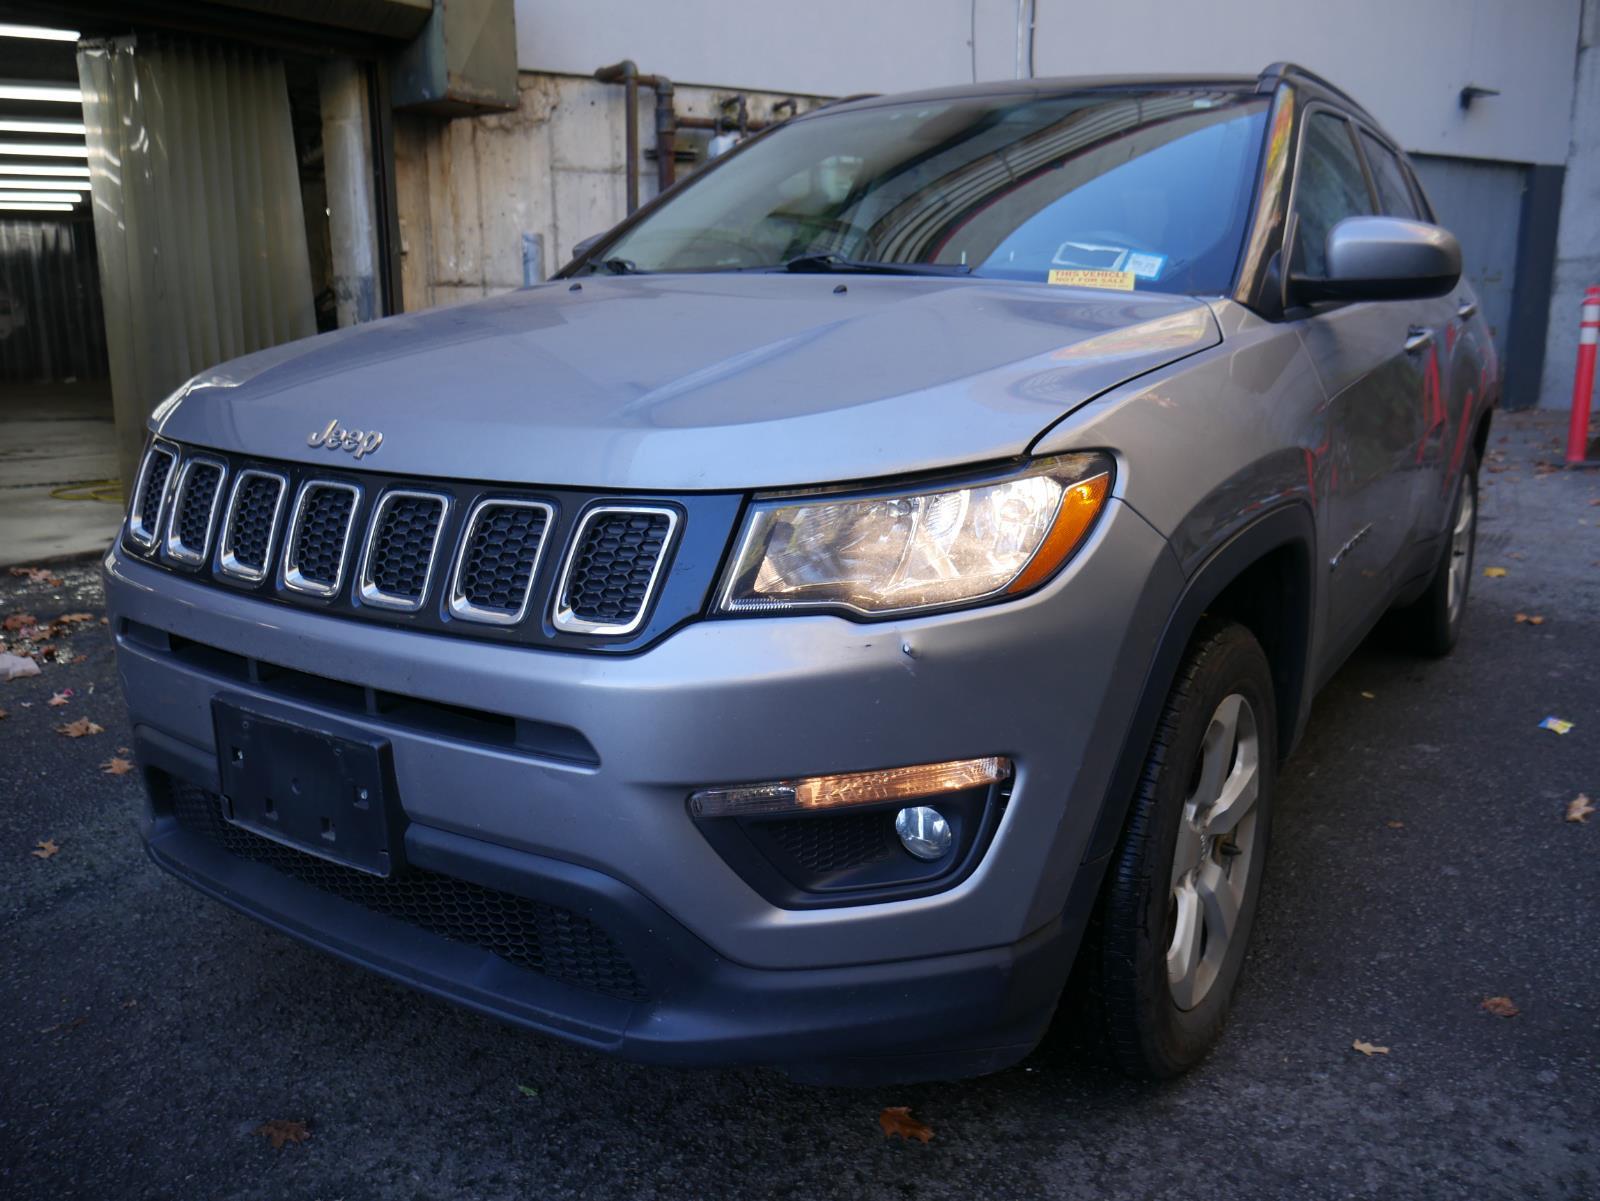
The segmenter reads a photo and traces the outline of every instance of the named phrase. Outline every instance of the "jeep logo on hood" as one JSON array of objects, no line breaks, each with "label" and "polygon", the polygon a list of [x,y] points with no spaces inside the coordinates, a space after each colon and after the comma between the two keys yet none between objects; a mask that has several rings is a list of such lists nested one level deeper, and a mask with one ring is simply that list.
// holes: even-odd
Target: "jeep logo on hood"
[{"label": "jeep logo on hood", "polygon": [[377,450],[383,440],[383,434],[378,431],[367,431],[348,429],[339,426],[337,419],[332,419],[324,429],[314,431],[307,437],[307,444],[312,447],[323,447],[330,450],[341,450],[353,453],[355,458],[359,459]]}]

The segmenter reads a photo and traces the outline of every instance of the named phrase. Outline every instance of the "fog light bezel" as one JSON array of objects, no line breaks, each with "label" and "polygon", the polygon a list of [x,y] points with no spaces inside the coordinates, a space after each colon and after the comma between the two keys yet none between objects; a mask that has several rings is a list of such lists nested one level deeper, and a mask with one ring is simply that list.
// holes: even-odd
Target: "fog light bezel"
[{"label": "fog light bezel", "polygon": [[[969,875],[988,853],[1018,777],[1016,765],[1007,757],[1004,776],[976,786],[915,797],[897,797],[844,806],[708,813],[691,803],[687,807],[690,818],[723,860],[763,898],[783,909],[805,909],[862,905],[924,896],[954,887]],[[838,870],[811,871],[786,846],[801,823],[825,823],[838,820],[858,821],[868,816],[877,818],[891,855],[882,860]],[[918,859],[903,847],[893,825],[898,812],[921,802],[936,805],[952,828],[951,851],[933,861]]]}]

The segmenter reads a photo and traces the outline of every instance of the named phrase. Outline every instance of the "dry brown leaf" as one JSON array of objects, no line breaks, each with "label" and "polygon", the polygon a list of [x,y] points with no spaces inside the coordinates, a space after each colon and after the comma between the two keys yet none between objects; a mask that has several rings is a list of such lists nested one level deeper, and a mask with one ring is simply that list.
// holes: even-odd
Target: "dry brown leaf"
[{"label": "dry brown leaf", "polygon": [[1509,997],[1501,996],[1497,996],[1484,999],[1479,1006],[1487,1012],[1496,1016],[1508,1018],[1517,1016],[1520,1011],[1516,1005]]},{"label": "dry brown leaf", "polygon": [[44,839],[36,842],[36,848],[30,852],[33,856],[43,860],[51,858],[59,853],[60,847],[53,839]]},{"label": "dry brown leaf", "polygon": [[70,689],[59,692],[53,694],[47,702],[47,706],[58,707],[66,705],[72,693]]},{"label": "dry brown leaf", "polygon": [[4,720],[8,715],[7,711],[0,707],[0,720]]},{"label": "dry brown leaf", "polygon": [[1390,1047],[1376,1045],[1356,1038],[1352,1044],[1353,1049],[1368,1057],[1375,1055],[1385,1055],[1389,1053]]},{"label": "dry brown leaf", "polygon": [[255,1133],[265,1136],[270,1140],[274,1150],[280,1150],[288,1143],[300,1143],[308,1140],[311,1136],[306,1123],[302,1121],[279,1119],[272,1119],[255,1128]]},{"label": "dry brown leaf", "polygon": [[54,619],[53,624],[57,623],[67,625],[89,622],[94,620],[95,615],[90,612],[74,612],[61,615]]},{"label": "dry brown leaf", "polygon": [[57,726],[57,732],[71,738],[78,738],[103,732],[103,727],[85,717],[73,722]]},{"label": "dry brown leaf", "polygon": [[1596,812],[1596,808],[1587,795],[1580,792],[1573,800],[1568,803],[1565,820],[1569,822],[1582,823],[1586,824],[1588,816]]},{"label": "dry brown leaf", "polygon": [[118,776],[128,774],[134,770],[134,765],[130,760],[120,757],[113,757],[101,765],[102,773]]},{"label": "dry brown leaf", "polygon": [[14,566],[9,569],[12,576],[21,577],[26,576],[30,583],[42,583],[52,587],[61,586],[62,580],[45,568],[30,566]]},{"label": "dry brown leaf", "polygon": [[1516,624],[1527,624],[1535,626],[1542,625],[1545,619],[1542,615],[1529,615],[1525,613],[1519,612],[1514,617]]},{"label": "dry brown leaf", "polygon": [[1391,820],[1386,823],[1389,829],[1400,829],[1404,828],[1405,822],[1398,820]]},{"label": "dry brown leaf", "polygon": [[1375,693],[1368,691],[1362,691],[1361,696],[1365,699],[1375,699]]},{"label": "dry brown leaf", "polygon": [[6,632],[13,632],[37,625],[37,619],[33,614],[17,611],[6,616],[0,624]]},{"label": "dry brown leaf", "polygon": [[1504,567],[1492,566],[1484,568],[1483,575],[1490,578],[1498,578],[1505,577],[1508,573]]},{"label": "dry brown leaf", "polygon": [[915,1139],[927,1144],[935,1135],[931,1128],[910,1116],[910,1108],[906,1106],[885,1107],[881,1112],[878,1119],[885,1138],[897,1135],[908,1140]]}]

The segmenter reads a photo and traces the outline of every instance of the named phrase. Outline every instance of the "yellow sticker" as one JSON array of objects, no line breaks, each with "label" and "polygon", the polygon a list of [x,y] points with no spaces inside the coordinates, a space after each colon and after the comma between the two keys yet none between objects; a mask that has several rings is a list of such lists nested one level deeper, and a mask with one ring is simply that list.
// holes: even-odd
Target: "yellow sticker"
[{"label": "yellow sticker", "polygon": [[1050,285],[1083,287],[1133,291],[1136,275],[1126,271],[1072,269],[1052,269],[1047,277]]}]

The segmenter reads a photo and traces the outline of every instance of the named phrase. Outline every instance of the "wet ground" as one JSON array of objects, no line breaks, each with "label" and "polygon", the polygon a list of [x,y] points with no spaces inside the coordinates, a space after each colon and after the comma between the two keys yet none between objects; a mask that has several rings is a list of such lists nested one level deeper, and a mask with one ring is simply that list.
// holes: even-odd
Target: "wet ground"
[{"label": "wet ground", "polygon": [[[988,1197],[1600,1198],[1600,815],[1569,823],[1566,807],[1582,791],[1600,801],[1600,503],[1600,477],[1540,469],[1560,457],[1554,416],[1504,418],[1484,477],[1480,554],[1463,644],[1444,662],[1419,661],[1372,639],[1319,697],[1307,739],[1286,768],[1255,948],[1224,1045],[1188,1079],[1160,1087],[1134,1084],[1078,1062],[1057,1039],[1020,1067],[983,1081],[850,1091],[801,1088],[768,1071],[684,1072],[627,1065],[527,1035],[349,969],[227,911],[157,872],[138,848],[139,776],[105,771],[128,741],[106,629],[93,620],[48,627],[60,614],[102,611],[92,563],[54,568],[59,585],[0,573],[0,613],[32,612],[55,646],[39,676],[0,685],[0,1196],[12,1198],[740,1198]],[[927,1145],[883,1138],[876,1116],[887,1105],[906,1105],[935,1132]],[[305,1122],[311,1138],[274,1150],[257,1128],[274,1118]],[[1520,1012],[1507,1019],[1480,1008],[1485,997],[1509,997]],[[73,740],[55,729],[84,717],[104,729]],[[1566,736],[1538,727],[1547,715],[1576,723]],[[1370,1058],[1351,1049],[1356,1038],[1390,1049]]]}]

